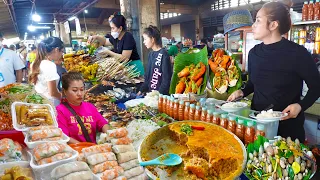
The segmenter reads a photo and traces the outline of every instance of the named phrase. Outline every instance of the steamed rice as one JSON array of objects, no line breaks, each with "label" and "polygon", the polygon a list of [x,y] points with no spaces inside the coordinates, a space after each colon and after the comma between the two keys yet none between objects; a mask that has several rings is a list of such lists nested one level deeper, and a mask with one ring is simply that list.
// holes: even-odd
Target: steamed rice
[{"label": "steamed rice", "polygon": [[132,139],[133,141],[133,145],[136,150],[138,150],[139,147],[145,137],[157,129],[161,127],[156,124],[156,123],[150,120],[146,120],[138,119],[139,120],[134,120],[129,123],[127,127],[128,133],[128,137]]}]

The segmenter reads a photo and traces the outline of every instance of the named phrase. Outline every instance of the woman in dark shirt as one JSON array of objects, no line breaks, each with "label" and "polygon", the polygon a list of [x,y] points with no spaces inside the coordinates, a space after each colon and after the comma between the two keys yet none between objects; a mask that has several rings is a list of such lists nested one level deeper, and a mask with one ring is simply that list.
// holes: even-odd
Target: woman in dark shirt
[{"label": "woman in dark shirt", "polygon": [[152,49],[148,56],[148,64],[145,76],[145,80],[140,89],[139,94],[152,91],[150,90],[158,90],[162,94],[169,95],[169,89],[171,80],[172,72],[170,57],[166,49],[162,48],[161,34],[157,27],[151,25],[143,31],[143,36],[144,40],[144,44],[148,49]]},{"label": "woman in dark shirt", "polygon": [[94,36],[91,38],[91,42],[95,41],[95,40],[99,41],[100,45],[104,45],[108,46],[113,45],[114,48],[113,51],[108,50],[107,53],[111,56],[123,58],[127,58],[131,60],[130,65],[135,65],[136,69],[140,74],[142,77],[144,74],[144,68],[142,62],[138,53],[137,50],[136,44],[132,34],[131,33],[126,31],[126,20],[124,16],[120,15],[110,16],[109,21],[111,29],[111,36],[107,36],[111,38],[108,38],[100,36]]},{"label": "woman in dark shirt", "polygon": [[[228,99],[229,101],[242,96],[246,96],[254,92],[252,103],[252,109],[260,111],[272,104],[274,105],[274,110],[283,112],[289,115],[279,122],[278,135],[285,137],[290,137],[294,139],[298,138],[303,143],[305,139],[304,124],[305,119],[304,115],[304,111],[310,107],[317,99],[320,95],[320,75],[310,54],[304,47],[297,44],[282,37],[285,34],[291,29],[291,23],[289,9],[290,8],[280,2],[271,2],[264,5],[257,14],[255,23],[252,25],[254,38],[263,42],[257,45],[249,52],[248,60],[249,82],[243,90],[239,90],[233,93]],[[309,88],[305,97],[301,101],[302,86],[304,80]]]}]

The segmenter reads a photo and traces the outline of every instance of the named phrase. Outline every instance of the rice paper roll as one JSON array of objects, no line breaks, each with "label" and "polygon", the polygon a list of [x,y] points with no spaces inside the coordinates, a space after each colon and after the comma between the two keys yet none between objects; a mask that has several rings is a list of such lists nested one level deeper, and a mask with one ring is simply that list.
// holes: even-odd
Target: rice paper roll
[{"label": "rice paper roll", "polygon": [[144,173],[142,174],[141,174],[137,176],[133,177],[127,180],[148,180],[149,179],[147,175]]},{"label": "rice paper roll", "polygon": [[126,180],[128,179],[124,176],[120,176],[114,179],[115,180]]},{"label": "rice paper roll", "polygon": [[38,127],[33,127],[29,128],[29,131],[35,131],[47,129],[55,129],[58,127],[52,126],[36,126]]},{"label": "rice paper roll", "polygon": [[48,138],[57,137],[61,137],[62,135],[62,130],[58,128],[54,128],[56,129],[43,129],[34,131],[30,131],[29,133],[29,137],[31,141],[35,141]]},{"label": "rice paper roll", "polygon": [[21,145],[17,142],[15,142],[11,139],[7,138],[4,138],[0,140],[0,161],[7,161],[11,159],[20,160],[22,157],[22,149]]},{"label": "rice paper roll", "polygon": [[69,146],[65,144],[57,142],[48,142],[40,144],[33,149],[33,154],[36,161],[38,161],[44,158],[47,158],[59,153],[68,152],[70,153],[73,152],[72,148]]},{"label": "rice paper roll", "polygon": [[112,148],[113,152],[118,154],[121,153],[130,152],[135,151],[135,150],[132,144],[128,144],[130,145],[114,145]]},{"label": "rice paper roll", "polygon": [[127,137],[123,137],[118,139],[112,139],[110,140],[113,146],[114,145],[127,145],[132,143],[132,140],[126,136]]},{"label": "rice paper roll", "polygon": [[128,179],[142,174],[144,173],[144,168],[140,166],[133,168],[124,172],[124,177],[125,175]]},{"label": "rice paper roll", "polygon": [[93,180],[94,178],[94,177],[91,171],[81,171],[79,172],[75,172],[63,177],[58,179],[59,180]]},{"label": "rice paper roll", "polygon": [[85,157],[83,153],[79,153],[78,158],[77,156],[77,161],[87,162]]},{"label": "rice paper roll", "polygon": [[87,157],[94,154],[102,153],[106,152],[110,152],[113,150],[111,149],[112,145],[107,143],[105,144],[98,145],[87,147],[88,148],[83,148],[82,151],[84,153],[85,157]]},{"label": "rice paper roll", "polygon": [[102,153],[91,155],[87,157],[87,161],[91,166],[96,165],[106,161],[115,161],[117,160],[115,154],[112,152],[105,152],[107,153]]},{"label": "rice paper roll", "polygon": [[69,152],[62,152],[64,153],[59,153],[47,158],[42,159],[38,161],[37,160],[38,165],[42,165],[51,163],[66,159],[70,158],[73,154]]},{"label": "rice paper roll", "polygon": [[59,166],[53,169],[51,173],[51,178],[52,180],[56,180],[63,177],[68,175],[69,174],[76,172],[86,171],[90,171],[90,169],[88,165],[84,162],[75,161],[77,162],[72,162],[65,164]]},{"label": "rice paper roll", "polygon": [[112,169],[117,166],[118,166],[118,165],[117,161],[108,161],[92,166],[91,169],[94,174],[100,173],[105,171],[106,170]]},{"label": "rice paper roll", "polygon": [[136,152],[125,152],[127,153],[123,153],[117,154],[117,157],[118,161],[120,164],[123,163],[127,162],[131,160],[139,158],[138,157],[138,153]]},{"label": "rice paper roll", "polygon": [[119,164],[119,166],[121,166],[124,170],[128,170],[133,168],[139,166],[139,160],[137,159],[133,159],[135,160],[131,160],[127,162]]},{"label": "rice paper roll", "polygon": [[107,136],[109,136],[111,138],[120,138],[124,137],[128,135],[128,132],[126,128],[122,127],[123,128],[112,129],[114,130],[108,130],[107,132]]},{"label": "rice paper roll", "polygon": [[63,139],[63,137],[61,136],[59,137],[54,137],[41,139],[38,141],[58,141]]},{"label": "rice paper roll", "polygon": [[124,171],[122,167],[118,166],[117,166],[113,169],[107,170],[103,172],[101,179],[104,180],[112,180],[122,175],[123,175]]}]

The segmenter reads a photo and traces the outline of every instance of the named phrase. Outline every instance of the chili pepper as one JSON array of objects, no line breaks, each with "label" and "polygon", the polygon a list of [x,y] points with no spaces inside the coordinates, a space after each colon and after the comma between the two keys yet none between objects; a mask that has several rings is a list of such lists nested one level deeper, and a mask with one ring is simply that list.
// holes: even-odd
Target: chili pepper
[{"label": "chili pepper", "polygon": [[192,126],[191,125],[192,129],[199,130],[204,130],[205,128],[206,127],[198,126]]}]

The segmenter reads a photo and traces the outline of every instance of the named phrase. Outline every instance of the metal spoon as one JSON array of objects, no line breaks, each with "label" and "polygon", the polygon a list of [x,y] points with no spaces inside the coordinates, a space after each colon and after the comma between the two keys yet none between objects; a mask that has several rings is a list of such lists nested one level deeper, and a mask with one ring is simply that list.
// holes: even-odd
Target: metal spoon
[{"label": "metal spoon", "polygon": [[164,154],[154,159],[149,161],[141,162],[140,163],[141,166],[158,165],[173,166],[178,165],[182,163],[182,159],[179,155],[169,153],[171,154]]}]

